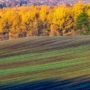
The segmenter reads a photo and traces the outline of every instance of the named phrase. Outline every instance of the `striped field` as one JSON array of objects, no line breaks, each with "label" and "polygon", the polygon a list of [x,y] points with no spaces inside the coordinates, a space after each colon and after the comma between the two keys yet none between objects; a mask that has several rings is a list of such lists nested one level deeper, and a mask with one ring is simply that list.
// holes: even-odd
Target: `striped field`
[{"label": "striped field", "polygon": [[[0,90],[90,90],[90,47],[90,36],[84,36],[66,37],[45,37],[39,36],[41,37],[34,37],[17,39],[4,41],[0,41]],[[23,86],[27,83],[31,83],[32,82],[42,82],[40,83],[41,87],[37,87],[33,86],[33,88],[29,87],[32,86],[31,84],[29,86]],[[51,85],[52,89],[49,86],[49,89],[45,88],[46,83]],[[62,85],[60,84],[63,83],[63,81],[72,81]],[[23,87],[23,89],[19,89],[22,88],[16,85],[22,85]],[[79,84],[83,81],[84,85]],[[43,81],[45,81],[45,85],[44,86]],[[24,88],[28,87],[27,89]],[[42,83],[43,84],[43,88],[42,85]],[[72,85],[73,88],[71,88]],[[70,86],[70,89],[67,88],[69,88]],[[76,86],[77,84],[77,88]]]}]

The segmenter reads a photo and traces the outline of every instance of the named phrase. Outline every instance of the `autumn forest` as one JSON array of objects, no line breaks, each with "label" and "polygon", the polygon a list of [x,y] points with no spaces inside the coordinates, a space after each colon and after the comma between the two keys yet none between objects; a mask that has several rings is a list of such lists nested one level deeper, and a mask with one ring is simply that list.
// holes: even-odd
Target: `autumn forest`
[{"label": "autumn forest", "polygon": [[62,36],[84,34],[90,34],[90,4],[86,4],[78,3],[72,6],[68,5],[52,6],[44,6],[46,5],[40,6],[26,6],[10,8],[6,8],[0,9],[0,39],[5,39],[14,38],[30,36]]}]

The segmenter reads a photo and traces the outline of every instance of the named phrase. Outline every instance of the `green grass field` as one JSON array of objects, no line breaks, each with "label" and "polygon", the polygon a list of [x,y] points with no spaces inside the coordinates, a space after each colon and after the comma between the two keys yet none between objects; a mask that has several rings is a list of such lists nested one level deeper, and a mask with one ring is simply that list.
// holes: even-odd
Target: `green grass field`
[{"label": "green grass field", "polygon": [[65,80],[74,78],[79,77],[84,77],[82,76],[90,77],[90,36],[84,36],[66,37],[45,37],[39,36],[41,37],[34,37],[17,39],[4,41],[0,41],[0,84],[14,83],[18,83],[34,81],[38,80],[55,78],[56,79],[60,79]]}]

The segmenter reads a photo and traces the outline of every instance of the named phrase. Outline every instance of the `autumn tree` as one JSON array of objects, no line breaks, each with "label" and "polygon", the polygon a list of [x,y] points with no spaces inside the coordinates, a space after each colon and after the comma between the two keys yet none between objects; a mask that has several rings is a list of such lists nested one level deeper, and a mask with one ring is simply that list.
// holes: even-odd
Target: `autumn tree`
[{"label": "autumn tree", "polygon": [[44,5],[40,6],[36,6],[32,5],[33,6],[24,6],[20,7],[8,8],[0,9],[0,33],[4,34],[7,33],[9,34],[9,37],[14,37],[14,38],[18,37],[31,36],[45,36],[43,35],[53,36],[62,35],[60,36],[69,35],[75,35],[72,33],[76,33],[78,31],[82,32],[82,34],[89,32],[90,28],[90,6],[89,4],[77,3],[72,6],[68,5],[52,6],[46,6]]}]

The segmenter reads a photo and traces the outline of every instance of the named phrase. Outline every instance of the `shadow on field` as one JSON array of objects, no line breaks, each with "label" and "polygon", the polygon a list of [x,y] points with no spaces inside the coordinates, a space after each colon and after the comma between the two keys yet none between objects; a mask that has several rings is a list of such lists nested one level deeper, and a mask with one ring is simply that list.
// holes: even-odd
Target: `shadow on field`
[{"label": "shadow on field", "polygon": [[28,83],[18,84],[14,85],[0,86],[0,90],[90,90],[90,78],[80,77],[76,78],[67,80],[63,80],[51,79],[46,80],[36,81]]}]

